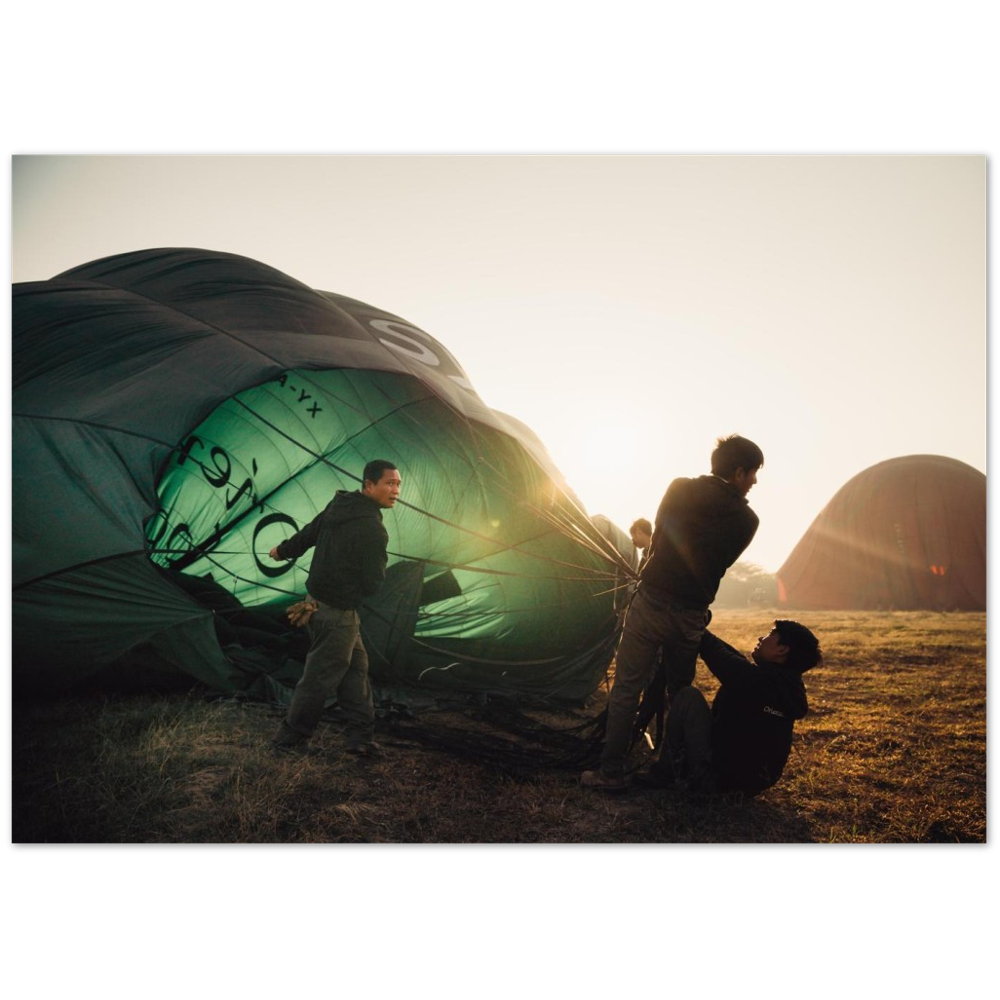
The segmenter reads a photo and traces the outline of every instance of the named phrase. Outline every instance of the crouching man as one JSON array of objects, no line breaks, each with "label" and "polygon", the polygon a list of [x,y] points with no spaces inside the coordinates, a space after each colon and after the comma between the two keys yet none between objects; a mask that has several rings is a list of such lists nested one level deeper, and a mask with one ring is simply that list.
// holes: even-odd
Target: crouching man
[{"label": "crouching man", "polygon": [[778,782],[789,755],[795,721],[806,716],[808,705],[802,675],[821,661],[822,655],[817,638],[808,628],[794,621],[777,620],[770,632],[759,638],[750,659],[706,630],[698,650],[708,669],[722,682],[710,709],[703,694],[690,684],[675,692],[665,727],[665,743],[660,759],[646,774],[636,776],[637,785],[661,788],[679,782],[694,792],[741,792],[753,796]]}]

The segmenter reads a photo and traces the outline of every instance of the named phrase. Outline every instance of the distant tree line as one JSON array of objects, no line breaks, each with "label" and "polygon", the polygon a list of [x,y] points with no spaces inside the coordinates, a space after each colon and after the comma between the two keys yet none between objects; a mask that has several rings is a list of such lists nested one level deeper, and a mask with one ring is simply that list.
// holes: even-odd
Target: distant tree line
[{"label": "distant tree line", "polygon": [[726,573],[721,582],[713,607],[720,608],[741,608],[757,606],[777,606],[778,599],[777,574],[766,572],[761,566],[739,560]]}]

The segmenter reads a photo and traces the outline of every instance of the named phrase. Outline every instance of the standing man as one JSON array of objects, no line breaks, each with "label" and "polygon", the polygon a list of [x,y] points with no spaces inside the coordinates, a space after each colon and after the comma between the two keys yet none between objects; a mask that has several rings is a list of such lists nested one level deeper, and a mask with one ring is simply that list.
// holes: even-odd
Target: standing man
[{"label": "standing man", "polygon": [[640,696],[655,673],[658,648],[662,647],[668,695],[693,682],[699,645],[710,618],[709,607],[715,597],[721,578],[752,541],[759,523],[746,498],[764,461],[761,449],[749,439],[734,435],[719,439],[711,457],[711,475],[674,480],[667,489],[656,516],[651,547],[641,573],[639,585],[628,610],[616,656],[615,680],[608,701],[605,741],[599,770],[585,771],[580,778],[584,786],[612,791],[626,789],[625,761],[631,744]]},{"label": "standing man", "polygon": [[277,750],[304,749],[318,725],[326,701],[334,694],[348,721],[345,732],[348,753],[375,755],[380,749],[374,741],[374,704],[368,676],[368,657],[361,638],[358,610],[366,597],[375,593],[385,579],[388,534],[382,522],[382,509],[391,509],[398,499],[401,483],[400,473],[390,461],[373,460],[364,467],[362,488],[357,491],[338,490],[329,505],[308,525],[269,551],[272,560],[293,559],[316,546],[307,581],[308,592],[318,606],[308,623],[311,646],[288,712],[272,742]]}]

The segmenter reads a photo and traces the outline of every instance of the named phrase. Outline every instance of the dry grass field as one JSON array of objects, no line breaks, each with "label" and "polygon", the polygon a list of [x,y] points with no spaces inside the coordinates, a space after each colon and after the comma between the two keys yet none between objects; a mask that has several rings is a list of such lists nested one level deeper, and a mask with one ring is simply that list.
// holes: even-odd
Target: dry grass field
[{"label": "dry grass field", "polygon": [[[601,711],[607,690],[598,690],[584,707],[526,705],[504,715],[474,702],[379,719],[377,736],[386,754],[374,761],[344,756],[335,719],[321,728],[311,756],[275,756],[267,742],[282,712],[275,706],[208,698],[198,691],[168,695],[93,695],[55,702],[16,702],[13,707],[12,832],[14,843],[799,843],[803,842],[984,843],[986,838],[986,615],[971,613],[821,613],[798,615],[821,639],[826,662],[805,676],[811,709],[799,726],[783,781],[757,798],[715,797],[694,801],[675,791],[634,789],[618,796],[585,790],[578,783],[582,726]],[[739,649],[749,649],[774,617],[774,611],[718,611],[711,627]],[[714,680],[701,663],[695,683],[713,693]],[[649,752],[636,747],[635,764]]]}]

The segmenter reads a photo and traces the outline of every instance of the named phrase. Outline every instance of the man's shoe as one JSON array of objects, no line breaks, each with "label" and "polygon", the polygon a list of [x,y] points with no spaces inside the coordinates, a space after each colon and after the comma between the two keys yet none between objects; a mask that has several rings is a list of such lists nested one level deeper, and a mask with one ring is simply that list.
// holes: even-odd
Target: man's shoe
[{"label": "man's shoe", "polygon": [[301,754],[308,753],[308,745],[311,737],[288,726],[283,720],[271,741],[272,749],[280,753]]},{"label": "man's shoe", "polygon": [[383,756],[383,747],[379,744],[373,741],[368,741],[360,744],[349,745],[346,749],[347,753],[355,756],[375,758]]},{"label": "man's shoe", "polygon": [[583,787],[609,791],[623,791],[627,789],[629,784],[625,776],[608,777],[599,770],[589,770],[583,772],[580,778],[580,782]]},{"label": "man's shoe", "polygon": [[661,789],[675,787],[676,780],[672,771],[654,766],[647,771],[634,775],[633,780],[637,787],[648,789]]}]

